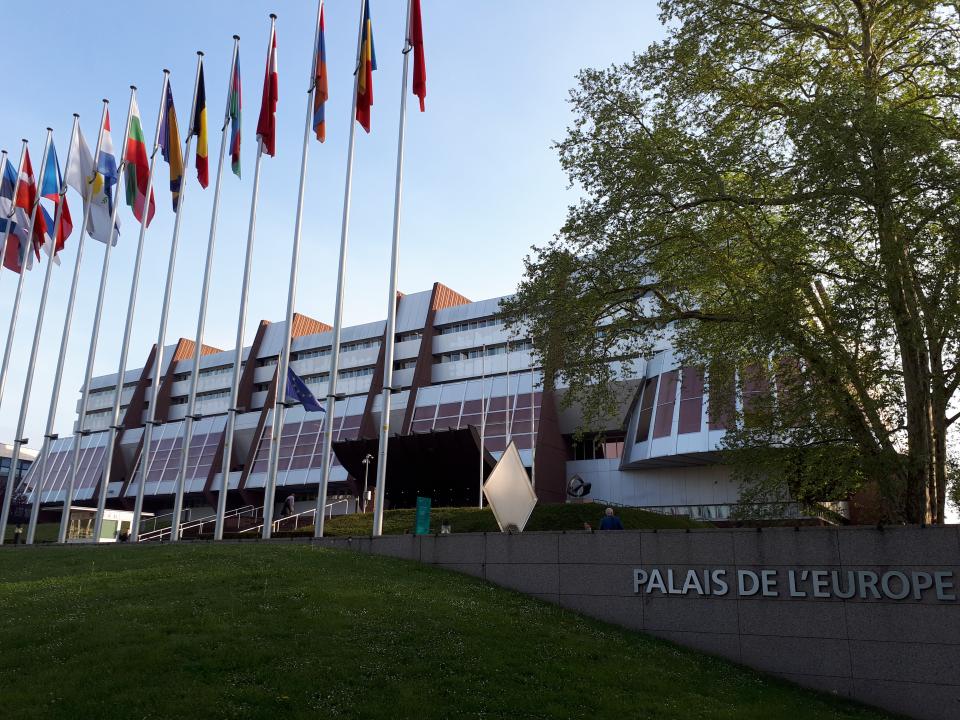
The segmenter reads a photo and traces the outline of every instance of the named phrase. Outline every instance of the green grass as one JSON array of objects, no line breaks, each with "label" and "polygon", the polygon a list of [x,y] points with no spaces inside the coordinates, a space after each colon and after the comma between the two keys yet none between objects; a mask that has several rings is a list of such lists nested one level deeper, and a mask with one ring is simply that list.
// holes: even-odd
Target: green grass
[{"label": "green grass", "polygon": [[[531,531],[554,530],[582,530],[585,522],[589,522],[597,530],[605,508],[598,504],[543,504],[536,507],[525,529]],[[450,521],[452,532],[498,532],[499,528],[491,510],[468,507],[460,508],[434,508],[431,513],[431,532],[439,532],[441,522],[445,518]],[[698,527],[703,525],[683,517],[672,517],[632,508],[618,508],[617,512],[626,529],[660,529]],[[326,522],[324,528],[325,534],[332,536],[355,536],[370,535],[372,527],[372,511],[368,513],[340,516]],[[384,534],[400,534],[413,531],[415,524],[415,509],[401,509],[384,512]]]},{"label": "green grass", "polygon": [[[35,538],[35,542],[56,542],[58,537],[59,527],[59,523],[38,523]],[[5,543],[13,543],[14,535],[14,525],[8,524],[5,536]],[[20,540],[25,544],[27,533],[27,523],[23,523],[23,533]]]},{"label": "green grass", "polygon": [[0,706],[4,717],[19,720],[39,718],[358,718],[400,720],[407,718],[670,718],[863,720],[888,717],[876,711],[799,688],[722,661],[591,620],[468,577],[404,561],[312,548],[305,544],[240,544],[0,550]]}]

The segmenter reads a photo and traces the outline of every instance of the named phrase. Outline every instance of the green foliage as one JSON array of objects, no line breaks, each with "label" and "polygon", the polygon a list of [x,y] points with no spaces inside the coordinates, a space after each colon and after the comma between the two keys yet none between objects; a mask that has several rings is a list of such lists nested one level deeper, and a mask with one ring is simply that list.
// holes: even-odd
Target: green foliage
[{"label": "green foliage", "polygon": [[752,421],[758,431],[730,434],[730,450],[791,447],[797,451],[778,463],[806,466],[800,478],[831,470],[838,457],[851,469],[849,481],[833,486],[838,493],[866,479],[879,484],[894,519],[942,521],[947,433],[956,416],[948,410],[960,383],[960,143],[960,33],[955,5],[931,0],[660,0],[667,37],[618,67],[583,70],[570,97],[576,120],[557,149],[572,184],[584,193],[557,237],[526,259],[526,278],[504,312],[515,322],[527,322],[546,372],[571,385],[567,400],[582,402],[594,418],[610,401],[611,359],[647,355],[661,338],[671,339],[684,365],[711,368],[711,379],[762,366],[777,383],[774,362],[795,361],[800,380],[791,396],[778,392],[769,413]]},{"label": "green foliage", "polygon": [[152,547],[51,548],[0,552],[0,692],[4,717],[20,720],[73,720],[77,718],[353,718],[384,719],[633,717],[668,718],[865,720],[889,716],[840,699],[808,691],[735,665],[589,619],[466,576],[398,560],[314,549],[306,545],[257,543]]}]

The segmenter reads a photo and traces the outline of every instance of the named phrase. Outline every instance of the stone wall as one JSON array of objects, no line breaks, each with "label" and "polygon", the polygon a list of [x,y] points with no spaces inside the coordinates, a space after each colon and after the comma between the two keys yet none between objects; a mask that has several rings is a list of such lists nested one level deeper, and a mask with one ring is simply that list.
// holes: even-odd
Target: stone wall
[{"label": "stone wall", "polygon": [[[960,526],[925,528],[809,528],[680,530],[591,533],[458,534],[443,536],[387,536],[379,538],[331,538],[315,541],[321,545],[415,560],[464,573],[606,621],[714,654],[801,684],[921,718],[960,719]],[[836,596],[850,594],[845,578],[869,582],[877,577],[876,592],[860,583],[849,600]],[[753,577],[768,578],[768,596],[750,593]],[[681,583],[691,569],[696,572],[695,587],[681,593]],[[709,588],[710,573],[723,575],[729,591],[715,583]],[[903,578],[913,582],[908,595],[899,600]],[[674,586],[667,583],[668,570],[673,572]],[[745,576],[744,593],[737,584]],[[662,575],[663,583],[649,581]]]}]

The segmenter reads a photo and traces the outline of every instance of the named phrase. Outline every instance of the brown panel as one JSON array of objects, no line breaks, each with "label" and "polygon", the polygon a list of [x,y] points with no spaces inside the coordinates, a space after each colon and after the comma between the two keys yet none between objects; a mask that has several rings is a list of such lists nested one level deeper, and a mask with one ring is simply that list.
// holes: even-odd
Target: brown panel
[{"label": "brown panel", "polygon": [[560,431],[554,394],[552,390],[544,389],[541,399],[541,407],[537,429],[535,455],[535,470],[536,493],[540,502],[551,503],[564,503],[566,499],[566,450]]},{"label": "brown panel", "polygon": [[471,303],[469,299],[440,283],[434,283],[432,291],[431,301],[424,324],[423,333],[411,384],[408,400],[401,428],[401,434],[410,434],[412,424],[416,394],[418,389],[432,384],[432,375],[433,357],[432,346],[435,333],[435,317],[438,310]]},{"label": "brown panel", "polygon": [[[386,340],[386,327],[381,340],[377,360],[366,399],[359,431],[359,437],[364,438],[378,437],[379,433],[373,418],[372,408],[376,398],[383,391],[383,378],[385,362]],[[397,292],[395,300],[398,306],[403,296],[402,292]]]},{"label": "brown panel", "polygon": [[332,331],[332,326],[304,315],[294,312],[292,325],[291,338],[298,338],[298,337]]}]

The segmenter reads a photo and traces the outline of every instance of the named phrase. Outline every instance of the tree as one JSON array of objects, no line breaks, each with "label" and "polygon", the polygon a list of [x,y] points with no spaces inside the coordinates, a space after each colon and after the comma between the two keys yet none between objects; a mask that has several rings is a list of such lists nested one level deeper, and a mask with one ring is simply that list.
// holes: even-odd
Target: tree
[{"label": "tree", "polygon": [[571,97],[576,119],[558,148],[562,165],[583,194],[556,238],[527,258],[525,278],[504,313],[528,324],[545,370],[570,384],[569,398],[595,410],[610,403],[609,360],[649,352],[654,338],[669,332],[684,364],[710,368],[708,384],[755,367],[766,373],[770,400],[751,422],[741,416],[729,447],[759,451],[773,447],[802,478],[841,462],[851,479],[878,483],[889,520],[943,522],[947,480],[947,436],[959,415],[951,409],[960,381],[957,349],[960,338],[960,145],[960,28],[957,5],[924,0],[660,0],[661,16],[669,35],[619,67],[583,70]]}]

